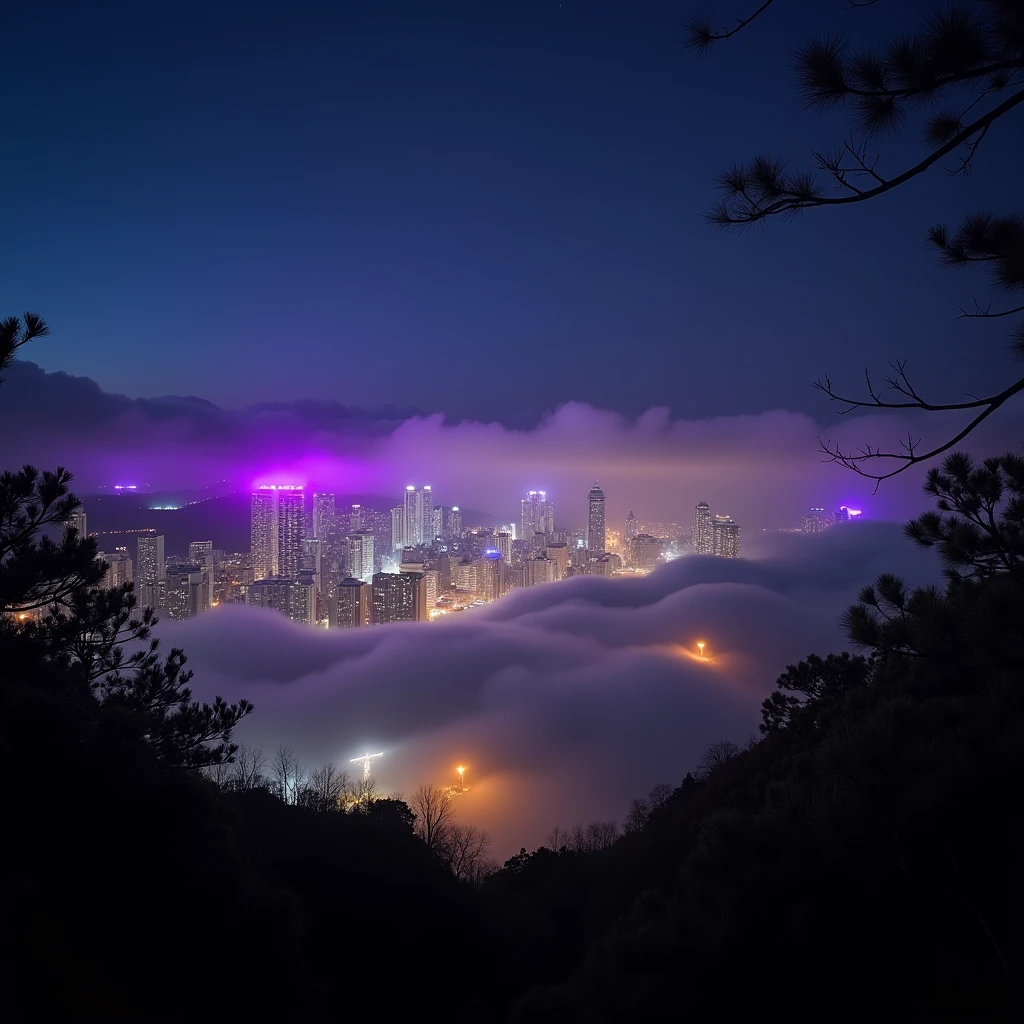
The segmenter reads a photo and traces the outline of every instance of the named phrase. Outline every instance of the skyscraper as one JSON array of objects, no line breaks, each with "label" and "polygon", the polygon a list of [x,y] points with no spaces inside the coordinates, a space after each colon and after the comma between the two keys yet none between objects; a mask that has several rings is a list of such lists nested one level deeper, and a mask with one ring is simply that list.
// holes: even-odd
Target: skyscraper
[{"label": "skyscraper", "polygon": [[339,584],[337,604],[338,609],[337,620],[338,628],[354,628],[370,626],[372,615],[371,585],[361,579],[349,577]]},{"label": "skyscraper", "polygon": [[638,522],[631,509],[627,517],[625,527],[625,538],[627,545],[639,535]]},{"label": "skyscraper", "polygon": [[558,568],[557,575],[557,579],[564,579],[568,574],[568,561],[569,557],[568,546],[565,542],[554,542],[547,545],[545,551],[547,558],[555,562]]},{"label": "skyscraper", "polygon": [[315,584],[310,576],[303,578],[267,578],[254,583],[247,590],[246,604],[271,608],[283,613],[293,620],[311,626],[315,624],[316,608]]},{"label": "skyscraper", "polygon": [[405,519],[405,509],[404,504],[391,508],[391,545],[392,551],[399,550],[406,546]]},{"label": "skyscraper", "polygon": [[521,507],[520,538],[529,540],[537,533],[548,535],[554,533],[554,517],[553,506],[547,499],[546,492],[542,490],[528,491],[526,498],[521,499]]},{"label": "skyscraper", "polygon": [[111,553],[99,552],[99,556],[107,565],[101,586],[105,589],[112,589],[133,581],[133,564],[125,549],[118,549]]},{"label": "skyscraper", "polygon": [[448,538],[459,538],[462,533],[462,520],[461,511],[459,506],[451,506],[449,521],[447,528],[447,534]]},{"label": "skyscraper", "polygon": [[189,543],[189,563],[201,566],[207,575],[207,605],[213,605],[213,591],[215,574],[212,541],[194,541]]},{"label": "skyscraper", "polygon": [[173,566],[157,586],[158,600],[158,607],[161,613],[172,621],[182,621],[200,614],[209,608],[209,576],[200,565],[186,564]]},{"label": "skyscraper", "polygon": [[429,616],[427,605],[426,581],[423,575],[418,573],[402,573],[398,574],[378,573],[372,577],[372,620],[374,624],[382,624],[404,621],[427,621]]},{"label": "skyscraper", "polygon": [[714,534],[712,516],[709,504],[702,501],[697,504],[695,508],[694,528],[692,534],[692,549],[694,554],[714,554]]},{"label": "skyscraper", "polygon": [[362,506],[359,504],[352,504],[350,510],[349,516],[348,531],[351,533],[357,532],[364,529],[363,514]]},{"label": "skyscraper", "polygon": [[805,533],[815,533],[822,532],[832,525],[832,520],[827,518],[823,507],[812,507],[802,520],[802,531]]},{"label": "skyscraper", "polygon": [[149,535],[139,537],[137,541],[137,556],[135,569],[136,587],[136,597],[139,607],[150,607],[155,609],[159,607],[158,584],[166,577],[166,568],[163,535]]},{"label": "skyscraper", "polygon": [[87,525],[87,517],[84,510],[80,510],[70,516],[65,525],[74,528],[77,532],[80,539],[84,539],[88,536]]},{"label": "skyscraper", "polygon": [[329,540],[336,528],[336,498],[333,493],[315,492],[313,496],[312,524],[313,538],[323,541]]},{"label": "skyscraper", "polygon": [[360,531],[350,534],[345,538],[348,549],[348,568],[349,576],[367,583],[371,583],[374,572],[374,535],[368,531]]},{"label": "skyscraper", "polygon": [[510,534],[506,532],[500,532],[495,535],[495,547],[506,564],[511,564],[512,539]]},{"label": "skyscraper", "polygon": [[596,481],[588,495],[587,548],[591,551],[605,551],[606,528],[605,511],[605,495]]},{"label": "skyscraper", "polygon": [[731,517],[717,514],[714,518],[713,531],[713,553],[719,557],[739,558],[739,526]]},{"label": "skyscraper", "polygon": [[404,499],[404,518],[403,522],[404,534],[404,546],[415,546],[432,543],[434,519],[433,514],[434,505],[431,486],[427,485],[419,489],[412,485],[406,487]]},{"label": "skyscraper", "polygon": [[304,494],[301,487],[284,485],[276,486],[262,486],[251,494],[251,550],[254,581],[275,577],[295,577],[301,567],[305,534]]}]

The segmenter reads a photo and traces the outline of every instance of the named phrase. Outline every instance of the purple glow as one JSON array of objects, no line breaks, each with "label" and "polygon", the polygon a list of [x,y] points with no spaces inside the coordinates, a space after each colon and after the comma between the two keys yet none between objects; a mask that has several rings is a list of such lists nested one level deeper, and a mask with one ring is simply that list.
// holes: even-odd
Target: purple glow
[{"label": "purple glow", "polygon": [[137,490],[137,485],[114,485],[114,490],[117,491],[127,490],[132,491]]},{"label": "purple glow", "polygon": [[260,485],[255,489],[260,490],[293,491],[300,491],[304,489],[302,485],[289,485],[277,484],[275,485]]}]

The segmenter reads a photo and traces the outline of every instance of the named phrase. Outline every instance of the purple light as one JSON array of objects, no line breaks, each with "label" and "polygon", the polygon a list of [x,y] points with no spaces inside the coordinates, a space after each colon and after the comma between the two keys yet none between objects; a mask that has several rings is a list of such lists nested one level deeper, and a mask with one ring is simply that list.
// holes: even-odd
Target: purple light
[{"label": "purple light", "polygon": [[304,489],[301,485],[261,485],[256,489],[261,490],[286,491],[300,491]]},{"label": "purple light", "polygon": [[137,490],[137,485],[115,485],[113,489],[117,491],[128,490],[132,491]]}]

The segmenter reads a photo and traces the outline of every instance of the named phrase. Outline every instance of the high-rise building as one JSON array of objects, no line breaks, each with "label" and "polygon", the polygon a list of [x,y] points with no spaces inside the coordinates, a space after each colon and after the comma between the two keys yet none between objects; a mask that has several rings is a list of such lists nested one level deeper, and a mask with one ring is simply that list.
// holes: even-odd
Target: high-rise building
[{"label": "high-rise building", "polygon": [[310,576],[286,578],[278,577],[265,578],[249,586],[247,594],[247,604],[274,609],[286,615],[294,621],[313,626],[316,620],[316,599],[315,584]]},{"label": "high-rise building", "polygon": [[664,541],[649,534],[638,534],[629,545],[629,554],[630,562],[635,569],[650,571],[661,562],[664,549]]},{"label": "high-rise building", "polygon": [[459,561],[454,568],[454,582],[457,590],[465,594],[476,594],[477,590],[478,574],[476,562],[468,557]]},{"label": "high-rise building", "polygon": [[410,484],[406,489],[404,500],[404,546],[414,546],[433,543],[433,498],[431,486],[427,485],[419,489]]},{"label": "high-rise building", "polygon": [[87,522],[87,517],[84,510],[79,510],[70,516],[65,525],[75,529],[80,539],[84,539],[88,537]]},{"label": "high-rise building", "polygon": [[371,585],[361,579],[351,577],[341,581],[338,588],[337,607],[337,623],[339,628],[352,628],[370,626],[372,613]]},{"label": "high-rise building", "polygon": [[376,573],[372,580],[372,619],[374,624],[382,624],[405,621],[427,621],[429,617],[429,610],[427,606],[427,584],[423,575],[418,573],[402,573],[398,574]]},{"label": "high-rise building", "polygon": [[506,564],[511,564],[512,544],[512,536],[507,532],[500,532],[495,535],[495,547]]},{"label": "high-rise building", "polygon": [[392,551],[399,550],[406,546],[405,517],[405,509],[404,505],[396,506],[391,509],[391,547]]},{"label": "high-rise building", "polygon": [[524,585],[530,587],[545,583],[558,581],[559,567],[557,562],[543,555],[536,555],[526,560],[524,564],[526,568]]},{"label": "high-rise building", "polygon": [[625,522],[625,539],[628,544],[636,538],[639,532],[638,527],[638,522],[631,509]]},{"label": "high-rise building", "polygon": [[136,585],[135,590],[138,606],[157,609],[159,605],[158,584],[166,577],[166,567],[163,535],[148,535],[137,538],[137,556],[134,571]]},{"label": "high-rise building", "polygon": [[712,516],[709,504],[703,501],[696,504],[694,523],[692,534],[692,549],[694,554],[714,554],[714,533]]},{"label": "high-rise building", "polygon": [[455,539],[461,537],[462,533],[462,518],[461,511],[459,506],[452,506],[451,508],[449,521],[447,529],[447,534],[449,539]]},{"label": "high-rise building", "polygon": [[369,584],[374,574],[374,535],[368,531],[359,531],[349,534],[346,538],[348,557],[347,561],[349,576]]},{"label": "high-rise building", "polygon": [[738,525],[731,517],[717,514],[714,518],[713,531],[713,553],[719,557],[739,558],[739,535],[740,529]]},{"label": "high-rise building", "polygon": [[434,538],[446,539],[447,535],[445,529],[445,507],[434,505],[432,515],[432,533]]},{"label": "high-rise building", "polygon": [[554,517],[553,504],[548,502],[546,492],[541,490],[529,491],[521,501],[520,538],[527,539],[533,537],[535,533],[549,535],[554,533]]},{"label": "high-rise building", "polygon": [[209,575],[200,564],[180,564],[167,569],[165,576],[157,586],[159,612],[171,620],[182,621],[200,614],[209,608],[210,581]]},{"label": "high-rise building", "polygon": [[364,523],[363,510],[361,504],[352,504],[350,508],[348,527],[348,532],[353,533],[361,531],[364,527]]},{"label": "high-rise building", "polygon": [[567,577],[568,573],[569,556],[568,545],[564,542],[554,542],[548,544],[545,550],[547,558],[555,562],[558,568],[557,575],[557,579],[563,579]]},{"label": "high-rise building", "polygon": [[833,519],[835,523],[856,521],[860,519],[862,515],[861,510],[852,509],[847,506],[843,505],[833,513]]},{"label": "high-rise building", "polygon": [[133,581],[133,564],[125,548],[120,548],[111,553],[99,552],[99,557],[107,564],[101,586],[105,589],[112,589]]},{"label": "high-rise building", "polygon": [[815,533],[822,532],[832,525],[832,520],[827,517],[823,507],[812,507],[802,520],[802,532],[807,533]]},{"label": "high-rise building", "polygon": [[251,545],[253,576],[254,581],[274,577],[295,578],[302,564],[305,528],[304,491],[300,486],[262,486],[251,494]]},{"label": "high-rise building", "polygon": [[587,542],[587,548],[591,551],[605,551],[605,544],[606,523],[605,516],[605,495],[596,481],[588,495]]},{"label": "high-rise building", "polygon": [[315,540],[328,541],[336,531],[336,497],[334,493],[316,492],[313,495],[312,524],[312,535]]},{"label": "high-rise building", "polygon": [[476,569],[476,579],[475,592],[479,600],[489,602],[496,600],[509,590],[509,580],[508,567],[498,550],[489,550],[480,558],[473,561]]},{"label": "high-rise building", "polygon": [[214,567],[214,557],[212,541],[194,541],[189,543],[189,563],[201,566],[207,576],[208,587],[207,600],[207,606],[213,605],[213,589],[215,576]]}]

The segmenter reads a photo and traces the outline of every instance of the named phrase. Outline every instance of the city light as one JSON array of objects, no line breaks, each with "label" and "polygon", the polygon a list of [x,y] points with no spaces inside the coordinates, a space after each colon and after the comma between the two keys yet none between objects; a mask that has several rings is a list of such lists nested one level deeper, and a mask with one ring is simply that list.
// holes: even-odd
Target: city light
[{"label": "city light", "polygon": [[256,490],[285,491],[300,491],[304,490],[304,487],[300,485],[290,485],[278,484],[276,485],[260,485]]}]

